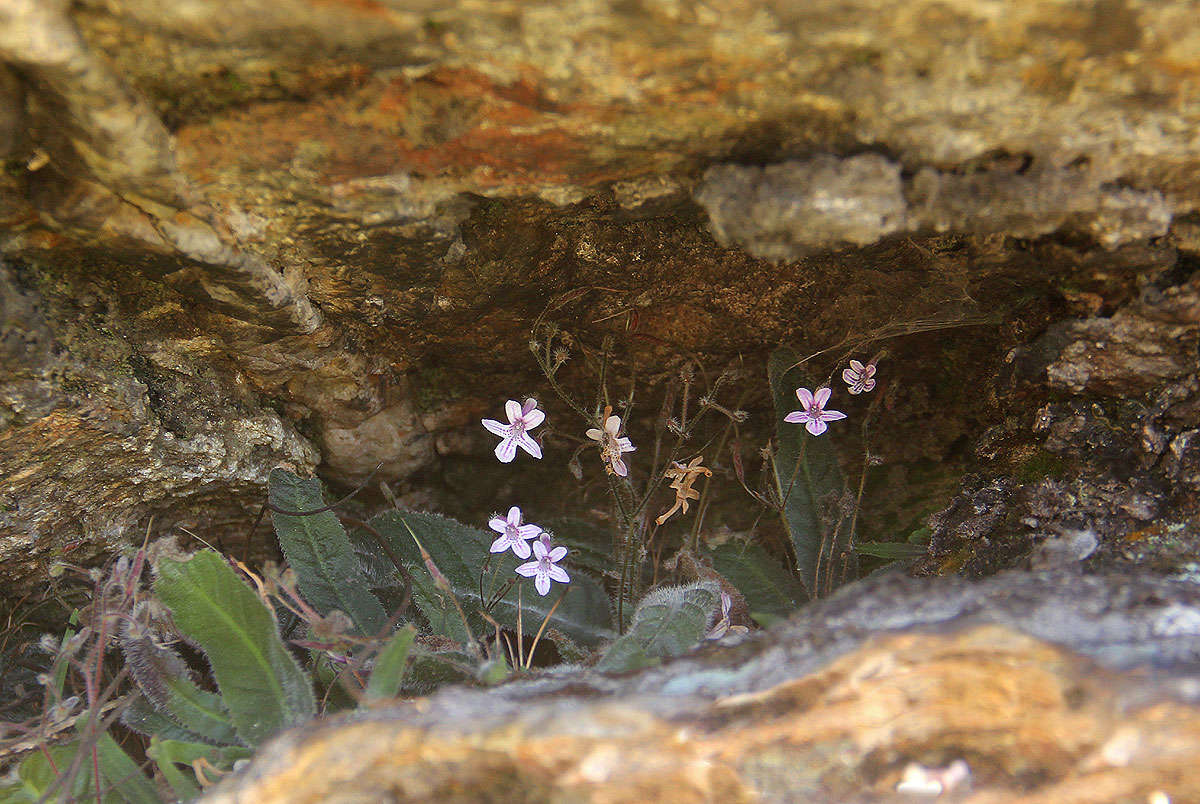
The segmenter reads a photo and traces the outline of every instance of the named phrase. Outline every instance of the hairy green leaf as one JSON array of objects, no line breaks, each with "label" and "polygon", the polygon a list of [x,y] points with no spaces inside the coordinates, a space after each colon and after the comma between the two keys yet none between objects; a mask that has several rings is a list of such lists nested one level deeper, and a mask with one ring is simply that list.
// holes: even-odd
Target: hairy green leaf
[{"label": "hairy green leaf", "polygon": [[787,568],[757,544],[738,544],[729,542],[712,551],[713,568],[738,589],[753,614],[768,614],[783,618],[795,611],[806,597],[803,586]]},{"label": "hairy green leaf", "polygon": [[768,370],[776,414],[778,448],[774,458],[776,486],[784,503],[783,519],[795,551],[799,575],[811,597],[827,590],[824,578],[835,548],[850,543],[849,518],[840,513],[839,502],[846,488],[829,432],[815,438],[807,432],[804,425],[785,422],[784,416],[801,407],[795,392],[797,388],[806,387],[813,391],[813,384],[799,367],[792,367],[797,358],[790,349],[778,349],[769,358]]},{"label": "hairy green leaf", "polygon": [[283,728],[305,722],[315,714],[315,703],[310,681],[280,639],[273,614],[217,553],[205,549],[182,561],[163,556],[156,564],[155,592],[171,610],[177,627],[204,650],[239,737],[249,745],[256,745]]},{"label": "hairy green leaf", "polygon": [[416,628],[409,626],[399,630],[393,635],[377,657],[367,685],[366,696],[374,699],[395,697],[399,692],[408,658],[416,633]]},{"label": "hairy green leaf", "polygon": [[[348,616],[360,634],[374,636],[381,631],[388,618],[379,602],[369,591],[367,578],[359,566],[349,539],[342,525],[331,511],[326,512],[299,517],[272,512],[274,527],[287,563],[295,570],[300,591],[308,602],[323,615],[338,609]],[[274,507],[290,511],[311,511],[325,507],[319,479],[304,480],[284,469],[276,468],[269,476],[269,498]]]},{"label": "hairy green leaf", "polygon": [[139,627],[127,627],[122,633],[120,641],[131,676],[151,704],[178,725],[212,743],[219,744],[234,744],[238,742],[235,730],[227,708],[218,696],[201,689],[192,682],[188,667],[181,657],[168,647],[159,645]]},{"label": "hairy green leaf", "polygon": [[[463,638],[459,615],[451,600],[433,584],[409,528],[415,534],[449,582],[477,637],[487,633],[485,621],[479,616],[481,575],[484,600],[493,603],[489,615],[507,628],[516,628],[518,605],[517,585],[521,586],[520,608],[525,634],[535,632],[560,595],[566,594],[550,621],[551,626],[582,645],[594,645],[611,636],[611,606],[607,595],[597,581],[578,571],[571,574],[571,583],[564,587],[556,585],[546,598],[536,594],[531,583],[514,573],[515,567],[524,562],[511,553],[491,554],[487,551],[496,534],[467,526],[451,519],[433,514],[389,511],[372,518],[370,524],[380,532],[414,577],[414,601],[437,631],[457,639]],[[517,580],[499,600],[492,601],[510,579]],[[567,570],[571,572],[571,557],[568,553]]]},{"label": "hairy green leaf", "polygon": [[720,595],[720,586],[714,582],[706,581],[678,587],[664,587],[651,591],[639,604],[634,614],[630,630],[611,644],[595,668],[603,672],[620,672],[646,667],[662,659],[679,655],[691,649],[703,639],[706,630],[716,611]]}]

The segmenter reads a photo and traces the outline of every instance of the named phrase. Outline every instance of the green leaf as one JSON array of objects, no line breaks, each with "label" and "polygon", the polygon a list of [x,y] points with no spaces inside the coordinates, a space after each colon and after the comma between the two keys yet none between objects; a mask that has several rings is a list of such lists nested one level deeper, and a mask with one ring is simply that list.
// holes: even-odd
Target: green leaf
[{"label": "green leaf", "polygon": [[[17,771],[18,784],[5,790],[5,802],[26,802],[34,804],[47,800],[47,794],[61,797],[64,792],[68,792],[66,799],[70,801],[95,801],[89,764],[85,762],[70,782],[68,791],[61,786],[50,794],[50,789],[60,774],[66,771],[71,765],[79,748],[78,742],[72,742],[64,745],[48,746],[44,750],[30,754],[20,764]],[[116,797],[105,797],[109,801]]]},{"label": "green leaf", "polygon": [[889,561],[906,560],[925,555],[929,552],[928,547],[916,544],[888,542],[870,542],[855,545],[855,551],[863,555],[871,556]]},{"label": "green leaf", "polygon": [[635,611],[629,631],[611,644],[595,667],[602,672],[620,672],[646,667],[662,659],[679,655],[691,649],[703,639],[707,627],[716,610],[720,594],[719,584],[706,581],[685,586],[660,588],[647,594]]},{"label": "green leaf", "polygon": [[195,742],[204,742],[205,738],[181,726],[157,708],[143,695],[136,695],[122,713],[120,719],[125,726],[138,733],[148,737]]},{"label": "green leaf", "polygon": [[803,425],[784,422],[784,416],[801,407],[795,392],[800,387],[814,388],[799,367],[790,368],[797,360],[792,350],[780,348],[770,356],[768,370],[776,414],[778,448],[774,458],[777,487],[784,502],[784,519],[796,556],[799,575],[811,598],[821,591],[817,576],[832,553],[836,543],[848,544],[852,536],[848,531],[849,521],[838,512],[837,501],[846,488],[829,431],[818,437],[811,436]]},{"label": "green leaf", "polygon": [[170,648],[159,645],[147,634],[135,627],[127,627],[120,640],[130,674],[151,704],[174,722],[188,731],[216,744],[234,744],[238,742],[236,732],[228,710],[218,696],[201,689],[192,682],[189,669],[183,659]]},{"label": "green leaf", "polygon": [[[130,804],[160,804],[160,800],[151,781],[107,732],[98,737],[96,744],[100,773],[104,780],[122,799]],[[81,718],[76,726],[82,734],[87,718]]]},{"label": "green leaf", "polygon": [[415,645],[411,648],[409,665],[401,687],[401,693],[405,695],[424,696],[445,685],[469,683],[475,680],[472,668],[472,660],[464,653],[453,651],[432,651]]},{"label": "green leaf", "polygon": [[410,626],[399,630],[393,635],[377,657],[367,685],[366,697],[370,699],[391,698],[396,696],[400,689],[409,653],[415,637],[416,629]]},{"label": "green leaf", "polygon": [[179,770],[176,765],[190,765],[202,757],[219,770],[229,770],[237,759],[247,758],[253,754],[251,750],[238,747],[217,747],[203,743],[154,738],[146,752],[147,756],[152,759],[180,801],[189,801],[199,797],[201,792],[193,780],[190,770],[186,773]]},{"label": "green leaf", "polygon": [[217,553],[204,549],[184,561],[162,556],[156,564],[155,592],[171,610],[177,627],[204,650],[239,737],[248,744],[257,745],[281,729],[311,720],[316,708],[310,681],[280,639],[273,614]]},{"label": "green leaf", "polygon": [[738,589],[744,597],[751,612],[769,614],[778,617],[785,617],[795,611],[807,597],[803,586],[787,568],[757,544],[737,544],[729,541],[712,551],[713,568]]},{"label": "green leaf", "polygon": [[[360,568],[347,534],[335,515],[330,511],[306,516],[293,516],[272,512],[272,521],[287,563],[296,571],[300,591],[308,602],[323,615],[337,609],[348,615],[360,634],[370,636],[378,635],[388,620],[380,603],[370,592],[366,576]],[[278,468],[271,472],[269,480],[269,499],[274,507],[291,511],[316,510],[325,507],[319,479],[304,480],[284,469]]]},{"label": "green leaf", "polygon": [[[530,583],[513,572],[523,562],[510,552],[491,555],[488,551],[495,534],[468,526],[448,518],[426,513],[387,511],[370,521],[408,568],[414,579],[414,601],[437,631],[457,639],[466,638],[453,603],[431,581],[415,542],[405,523],[420,540],[450,584],[477,637],[488,632],[486,623],[478,614],[481,607],[479,589],[485,561],[491,556],[488,572],[483,577],[484,597],[489,600],[511,578],[523,583],[520,608],[525,634],[534,633],[565,589],[565,597],[550,620],[551,626],[580,644],[593,645],[613,636],[611,607],[608,596],[598,582],[585,574],[572,570],[570,553],[566,559],[572,582],[564,587],[556,586],[550,595],[539,597]],[[518,605],[518,584],[514,584],[490,611],[490,616],[507,628],[516,628]]]}]

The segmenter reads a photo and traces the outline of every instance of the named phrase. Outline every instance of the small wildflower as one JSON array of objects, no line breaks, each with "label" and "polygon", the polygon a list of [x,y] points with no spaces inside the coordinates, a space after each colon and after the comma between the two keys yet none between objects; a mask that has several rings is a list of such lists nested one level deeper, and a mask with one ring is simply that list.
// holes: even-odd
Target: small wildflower
[{"label": "small wildflower", "polygon": [[495,449],[496,457],[503,463],[511,462],[515,456],[518,445],[535,458],[542,458],[541,446],[526,433],[542,423],[545,418],[544,412],[537,408],[537,402],[533,399],[527,399],[523,406],[514,400],[507,400],[505,407],[509,422],[508,426],[496,420],[488,419],[481,420],[484,427],[490,432],[503,438]]},{"label": "small wildflower", "polygon": [[532,524],[522,524],[522,513],[519,507],[513,505],[509,510],[506,518],[494,517],[489,522],[489,527],[500,534],[490,546],[490,553],[501,553],[510,548],[519,558],[528,559],[532,551],[527,541],[536,538],[542,530],[539,526]]},{"label": "small wildflower", "polygon": [[604,413],[604,423],[603,430],[594,428],[588,429],[585,434],[590,439],[599,442],[602,460],[606,463],[606,471],[610,474],[615,474],[621,477],[627,477],[628,469],[621,457],[622,453],[636,451],[628,437],[619,437],[621,426],[621,418],[611,414],[612,406],[606,406]]},{"label": "small wildflower", "polygon": [[845,414],[837,411],[824,409],[831,395],[831,389],[825,387],[817,390],[815,394],[804,388],[797,388],[796,393],[804,410],[792,411],[785,416],[784,421],[791,423],[804,423],[809,433],[815,436],[821,435],[827,428],[826,422],[847,418]]},{"label": "small wildflower", "polygon": [[570,582],[568,574],[560,567],[555,565],[567,555],[567,548],[561,545],[551,548],[549,535],[542,533],[540,538],[532,543],[532,551],[534,560],[518,566],[515,570],[517,574],[535,579],[534,584],[539,595],[544,596],[549,593],[552,580],[565,584]]},{"label": "small wildflower", "polygon": [[876,382],[874,378],[876,367],[874,360],[865,365],[859,361],[852,359],[849,367],[843,371],[842,378],[848,386],[848,392],[853,395],[871,391],[875,386]]},{"label": "small wildflower", "polygon": [[708,632],[705,638],[709,640],[719,640],[729,633],[742,634],[747,633],[748,629],[744,625],[730,625],[730,613],[732,606],[732,597],[723,590],[720,597],[721,607],[721,617]]}]

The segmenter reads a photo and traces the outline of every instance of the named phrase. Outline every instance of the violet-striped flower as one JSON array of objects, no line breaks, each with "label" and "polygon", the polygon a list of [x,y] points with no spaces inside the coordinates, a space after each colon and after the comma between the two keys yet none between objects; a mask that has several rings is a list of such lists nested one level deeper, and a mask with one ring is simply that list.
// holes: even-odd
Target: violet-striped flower
[{"label": "violet-striped flower", "polygon": [[511,548],[514,554],[523,559],[530,558],[531,550],[527,540],[536,538],[543,530],[535,524],[522,524],[522,513],[519,507],[513,505],[509,510],[506,518],[494,517],[489,522],[489,527],[500,534],[491,545],[489,549],[491,553],[501,553]]},{"label": "violet-striped flower", "polygon": [[536,399],[527,399],[523,406],[514,400],[507,400],[505,408],[509,421],[507,425],[493,419],[481,419],[483,426],[490,432],[502,439],[495,449],[496,457],[503,463],[509,463],[514,459],[518,445],[534,457],[539,459],[543,456],[540,445],[528,435],[527,431],[541,424],[545,418],[544,412],[538,409]]},{"label": "violet-striped flower", "polygon": [[853,395],[871,391],[875,386],[876,382],[874,378],[876,371],[876,364],[872,361],[865,365],[859,361],[853,359],[849,362],[849,367],[842,372],[843,381],[847,384],[849,393]]},{"label": "violet-striped flower", "polygon": [[525,577],[533,577],[535,587],[540,596],[549,594],[552,580],[565,584],[570,582],[569,574],[555,564],[567,555],[567,548],[561,545],[552,548],[549,536],[543,532],[540,538],[533,542],[532,549],[534,560],[521,565],[514,569],[516,573]]},{"label": "violet-striped flower", "polygon": [[821,435],[827,428],[827,422],[846,418],[846,414],[833,410],[827,410],[823,407],[828,403],[831,393],[831,389],[824,387],[817,390],[815,394],[804,388],[797,388],[796,393],[803,410],[793,411],[784,416],[784,421],[791,423],[804,423],[809,433],[815,436]]}]

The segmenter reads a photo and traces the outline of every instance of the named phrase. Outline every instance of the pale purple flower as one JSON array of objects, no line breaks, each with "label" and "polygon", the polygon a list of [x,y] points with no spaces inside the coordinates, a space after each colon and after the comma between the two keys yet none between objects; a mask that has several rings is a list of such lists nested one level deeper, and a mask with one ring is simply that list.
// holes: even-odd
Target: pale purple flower
[{"label": "pale purple flower", "polygon": [[490,546],[490,553],[501,553],[510,548],[519,558],[526,559],[530,556],[531,550],[527,540],[536,538],[543,530],[535,524],[522,524],[522,513],[519,507],[513,505],[509,510],[506,518],[494,517],[489,522],[489,527],[500,534]]},{"label": "pale purple flower", "polygon": [[857,360],[851,359],[849,368],[843,370],[842,377],[848,387],[848,392],[853,395],[871,391],[875,386],[876,382],[874,378],[876,367],[873,361],[865,365]]},{"label": "pale purple flower", "polygon": [[533,542],[532,549],[534,560],[518,566],[515,570],[517,574],[535,579],[534,584],[539,595],[544,596],[549,593],[552,580],[565,584],[570,582],[569,574],[555,564],[567,555],[567,548],[561,545],[551,548],[549,535],[543,533],[539,539]]},{"label": "pale purple flower", "polygon": [[803,409],[790,412],[784,417],[784,421],[791,423],[804,423],[809,433],[815,436],[822,434],[827,428],[826,422],[847,418],[845,414],[837,411],[824,409],[831,395],[831,389],[824,387],[817,390],[815,394],[804,388],[797,388],[796,393]]},{"label": "pale purple flower", "polygon": [[510,423],[506,425],[496,420],[488,419],[481,420],[484,427],[490,432],[503,438],[495,449],[496,457],[503,463],[509,463],[514,459],[518,445],[535,458],[541,459],[542,453],[540,445],[528,435],[527,431],[541,424],[545,418],[545,413],[537,408],[537,402],[533,399],[527,399],[523,406],[514,400],[508,400],[504,406]]},{"label": "pale purple flower", "polygon": [[590,439],[599,442],[602,460],[606,463],[606,471],[613,473],[621,477],[627,477],[628,469],[621,456],[623,453],[635,451],[635,447],[627,437],[620,437],[621,421],[620,416],[610,415],[612,407],[606,407],[603,430],[595,428],[588,429],[585,434]]}]

